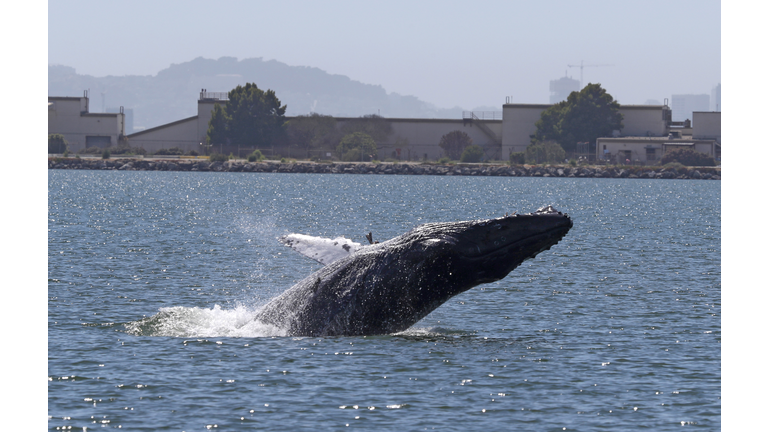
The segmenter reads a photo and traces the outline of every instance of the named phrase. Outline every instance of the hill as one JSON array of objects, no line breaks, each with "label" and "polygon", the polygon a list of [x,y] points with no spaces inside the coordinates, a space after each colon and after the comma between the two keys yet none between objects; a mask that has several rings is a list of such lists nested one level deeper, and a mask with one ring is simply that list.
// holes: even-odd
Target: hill
[{"label": "hill", "polygon": [[460,118],[462,109],[458,107],[447,109],[438,108],[413,96],[405,96],[394,93],[387,93],[382,86],[360,83],[342,75],[333,75],[314,67],[292,66],[273,60],[265,61],[260,58],[238,60],[232,57],[223,57],[215,60],[199,57],[188,62],[172,65],[153,76],[115,76],[97,77],[77,74],[75,68],[59,65],[48,65],[48,95],[53,96],[81,96],[84,90],[90,90],[90,112],[102,112],[102,107],[106,108],[122,106],[133,111],[133,126],[148,128],[196,115],[196,101],[202,88],[210,92],[226,92],[239,85],[254,81],[261,89],[272,89],[287,107],[286,115],[293,116],[313,112],[340,117],[354,117],[370,114],[379,114],[385,117],[420,118]]}]

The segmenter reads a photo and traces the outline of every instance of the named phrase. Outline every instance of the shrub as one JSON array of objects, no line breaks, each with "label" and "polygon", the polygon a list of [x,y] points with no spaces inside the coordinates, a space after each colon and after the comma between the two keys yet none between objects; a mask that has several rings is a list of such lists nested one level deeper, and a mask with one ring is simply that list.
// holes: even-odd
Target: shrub
[{"label": "shrub", "polygon": [[280,163],[285,163],[287,162],[286,157],[285,159],[284,157],[280,159]]},{"label": "shrub", "polygon": [[464,131],[456,130],[446,134],[441,137],[439,145],[444,151],[447,156],[454,160],[460,159],[463,152],[467,147],[473,144],[472,140]]},{"label": "shrub", "polygon": [[194,150],[190,150],[188,154],[191,156],[199,156],[199,152],[198,152]]},{"label": "shrub", "polygon": [[570,159],[569,161],[569,165],[573,167],[576,167],[577,165],[577,160],[575,159]]},{"label": "shrub", "polygon": [[469,145],[463,151],[460,158],[461,162],[474,163],[480,162],[484,155],[484,151],[480,146],[476,145]]},{"label": "shrub", "polygon": [[376,144],[373,138],[368,134],[361,132],[356,132],[345,135],[342,139],[336,149],[343,161],[353,161],[370,160],[376,155],[377,151]]},{"label": "shrub", "polygon": [[158,155],[182,155],[185,153],[184,152],[181,148],[177,147],[171,147],[173,148],[165,149],[160,149],[153,154]]},{"label": "shrub", "polygon": [[351,161],[359,161],[361,160],[360,149],[356,148],[350,150],[343,154],[341,159],[348,162]]},{"label": "shrub", "polygon": [[78,151],[78,154],[87,154],[96,155],[101,154],[103,149],[98,147],[88,147],[90,148],[85,148]]},{"label": "shrub", "polygon": [[525,161],[530,164],[553,163],[558,163],[565,159],[565,152],[559,144],[553,141],[546,141],[539,143],[530,145],[526,148],[525,157]]},{"label": "shrub", "polygon": [[248,155],[247,160],[250,162],[255,162],[263,160],[264,158],[263,154],[259,150],[255,150],[250,154]]},{"label": "shrub", "polygon": [[111,154],[119,155],[124,154],[133,154],[136,152],[130,146],[126,145],[119,145],[116,147],[110,147],[109,150]]},{"label": "shrub", "polygon": [[686,166],[715,166],[716,163],[713,157],[704,153],[688,148],[683,148],[677,149],[665,153],[661,159],[660,164],[665,165],[671,162],[677,162]]},{"label": "shrub", "polygon": [[451,161],[452,160],[448,157],[443,157],[437,160],[439,161],[436,161],[440,164],[449,164]]},{"label": "shrub", "polygon": [[110,150],[108,149],[104,149],[101,154],[102,159],[109,159],[111,155]]},{"label": "shrub", "polygon": [[49,134],[48,139],[48,154],[55,154],[64,153],[68,151],[68,144],[65,138],[62,134]]},{"label": "shrub", "polygon": [[525,152],[510,152],[510,164],[514,164],[521,165],[525,163]]},{"label": "shrub", "polygon": [[209,157],[209,161],[214,162],[224,162],[228,160],[227,156],[223,154],[215,152],[213,152]]}]

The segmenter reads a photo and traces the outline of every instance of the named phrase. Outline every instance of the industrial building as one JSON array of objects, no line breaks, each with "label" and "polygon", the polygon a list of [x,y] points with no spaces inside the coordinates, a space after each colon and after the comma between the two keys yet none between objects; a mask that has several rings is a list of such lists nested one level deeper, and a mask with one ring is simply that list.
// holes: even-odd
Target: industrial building
[{"label": "industrial building", "polygon": [[118,145],[125,137],[125,116],[122,109],[116,113],[89,113],[89,99],[87,90],[82,97],[48,97],[48,134],[58,133],[63,135],[68,143],[70,152],[76,152],[85,148],[92,147],[105,148]]},{"label": "industrial building", "polygon": [[667,128],[667,134],[663,136],[622,136],[597,138],[597,152],[599,158],[619,163],[633,162],[650,163],[660,160],[664,153],[679,148],[690,148],[718,159],[720,158],[721,128],[721,112],[692,112],[693,122],[672,123]]},{"label": "industrial building", "polygon": [[[511,153],[524,152],[536,130],[536,121],[551,104],[527,104],[505,103],[501,112],[465,112],[462,119],[438,119],[386,118],[392,126],[392,133],[384,140],[377,143],[379,159],[422,160],[436,160],[445,155],[439,143],[442,136],[456,130],[465,132],[473,142],[484,149],[486,160],[508,160]],[[178,147],[187,152],[194,150],[202,153],[213,108],[217,103],[226,104],[227,93],[202,90],[197,101],[197,115],[128,135],[124,134],[125,113],[88,114],[88,98],[49,97],[49,133],[63,133],[70,143],[70,152],[92,146],[107,147],[115,145],[121,140],[132,147],[140,147],[151,153],[164,148]],[[622,162],[626,160],[644,162],[656,161],[668,149],[681,146],[691,146],[697,150],[719,158],[720,140],[720,112],[697,111],[692,113],[693,122],[672,122],[673,109],[666,105],[621,105],[619,111],[623,116],[623,129],[614,131],[611,137],[598,138],[596,145],[597,157]],[[336,117],[337,128],[364,119]],[[289,157],[305,157],[305,154],[282,154]]]}]

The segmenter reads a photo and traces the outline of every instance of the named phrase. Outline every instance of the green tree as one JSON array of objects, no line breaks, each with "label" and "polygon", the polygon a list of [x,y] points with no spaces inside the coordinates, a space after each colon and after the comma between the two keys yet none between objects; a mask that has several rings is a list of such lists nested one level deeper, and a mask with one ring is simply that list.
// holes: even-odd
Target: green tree
[{"label": "green tree", "polygon": [[364,133],[371,137],[378,145],[382,144],[393,132],[393,128],[390,122],[384,118],[375,114],[370,115],[365,115],[357,119],[347,121],[341,128],[343,134],[346,135],[358,132]]},{"label": "green tree", "polygon": [[65,138],[63,134],[49,134],[48,139],[48,154],[61,154],[65,153],[68,149],[68,143]]},{"label": "green tree", "polygon": [[334,144],[339,142],[339,134],[336,128],[336,120],[331,116],[323,115],[316,113],[303,116],[297,116],[286,123],[286,129],[289,142],[292,145],[305,148],[308,154],[311,149],[333,149]]},{"label": "green tree", "polygon": [[555,141],[548,140],[535,144],[530,145],[526,148],[525,155],[525,161],[529,164],[554,163],[560,163],[564,161],[566,154],[563,148]]},{"label": "green tree", "polygon": [[212,116],[208,127],[206,140],[208,145],[213,145],[228,144],[228,132],[227,127],[230,120],[223,106],[217,103],[216,103],[212,112]]},{"label": "green tree", "polygon": [[375,141],[372,137],[362,132],[354,132],[343,137],[336,149],[342,160],[347,161],[353,161],[370,160],[376,157],[377,150]]},{"label": "green tree", "polygon": [[441,137],[439,145],[444,151],[447,157],[453,160],[459,160],[465,148],[473,144],[472,139],[463,131],[456,130],[446,134]]},{"label": "green tree", "polygon": [[207,140],[208,144],[230,144],[253,148],[269,146],[284,136],[284,129],[286,105],[282,105],[273,90],[264,91],[258,88],[256,84],[248,83],[244,86],[239,85],[228,93],[228,99],[225,104],[220,110],[214,104],[214,111],[208,129]]},{"label": "green tree", "polygon": [[568,96],[567,100],[554,105],[543,112],[540,118],[536,123],[536,133],[531,136],[533,145],[550,139],[560,144],[565,151],[570,152],[576,151],[576,142],[584,142],[595,143],[598,137],[610,136],[613,130],[621,130],[623,126],[623,116],[618,111],[620,107],[619,103],[598,84],[589,84],[578,92],[573,92]]},{"label": "green tree", "polygon": [[481,161],[484,155],[484,151],[480,146],[474,145],[468,145],[464,150],[461,155],[461,162],[472,163],[476,163]]}]

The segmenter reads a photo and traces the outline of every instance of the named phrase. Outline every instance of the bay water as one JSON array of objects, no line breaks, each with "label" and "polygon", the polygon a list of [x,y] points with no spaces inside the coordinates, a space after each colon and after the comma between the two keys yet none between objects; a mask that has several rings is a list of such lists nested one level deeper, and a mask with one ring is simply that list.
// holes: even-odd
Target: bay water
[{"label": "bay water", "polygon": [[[670,180],[162,172],[50,171],[48,177],[48,424],[50,430],[128,429],[133,430],[460,430],[675,430],[681,426],[719,431],[721,404],[721,242],[720,181]],[[290,233],[349,238],[363,244],[368,231],[381,242],[423,223],[494,218],[511,212],[527,213],[548,204],[571,215],[575,226],[558,245],[526,262],[503,280],[477,287],[455,297],[404,333],[371,337],[285,337],[280,329],[264,327],[251,320],[259,307],[321,266],[281,245],[276,237]]]}]

